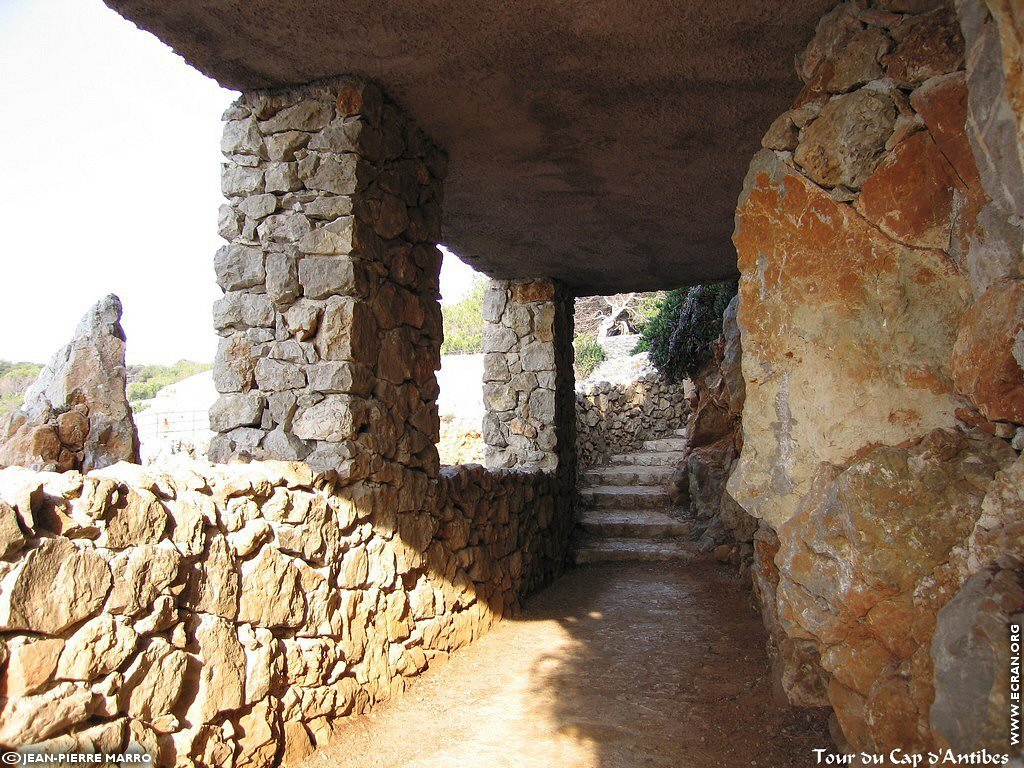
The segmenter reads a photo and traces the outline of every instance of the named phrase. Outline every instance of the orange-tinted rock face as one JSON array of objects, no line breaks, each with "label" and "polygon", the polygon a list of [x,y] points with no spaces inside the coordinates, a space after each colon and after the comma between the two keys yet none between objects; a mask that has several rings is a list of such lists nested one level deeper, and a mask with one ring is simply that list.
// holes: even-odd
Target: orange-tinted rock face
[{"label": "orange-tinted rock face", "polygon": [[[966,750],[999,744],[999,723],[985,715],[1000,706],[1002,691],[983,675],[968,682],[961,672],[999,652],[999,643],[965,649],[958,638],[982,638],[1010,614],[987,597],[988,581],[959,601],[936,633],[936,615],[979,570],[999,562],[1004,597],[1024,581],[1019,467],[997,474],[1017,457],[1008,442],[1024,419],[1024,226],[1024,141],[1022,137],[1024,6],[1017,0],[955,0],[889,0],[871,5],[850,0],[826,16],[797,68],[806,84],[793,109],[776,119],[751,165],[738,206],[734,238],[741,275],[739,319],[746,386],[741,456],[727,486],[732,497],[761,522],[754,571],[757,592],[783,668],[780,679],[792,703],[814,704],[816,690],[833,706],[844,738],[858,750],[923,749],[949,743]],[[773,568],[768,562],[772,529],[780,542]],[[989,433],[965,435],[966,418]]]},{"label": "orange-tinted rock face", "polygon": [[953,168],[927,132],[917,132],[900,142],[888,158],[863,185],[858,207],[865,217],[896,241],[917,247],[947,250],[949,246],[954,207],[954,197],[957,192],[966,193],[966,187],[958,179]]},{"label": "orange-tinted rock face", "polygon": [[953,352],[953,374],[958,391],[968,398],[990,420],[1024,422],[1024,373],[1012,352],[1017,333],[1024,327],[1024,282],[1014,281],[993,286],[967,311],[962,322]]},{"label": "orange-tinted rock face", "polygon": [[793,514],[819,461],[845,462],[867,445],[900,442],[936,427],[952,425],[957,404],[947,362],[968,291],[966,281],[941,252],[904,246],[885,236],[848,205],[834,201],[825,192],[765,150],[755,162],[750,192],[738,211],[735,239],[741,272],[739,321],[742,333],[747,399],[743,415],[744,449],[729,491],[748,511],[777,527]]},{"label": "orange-tinted rock face", "polygon": [[923,749],[931,744],[929,709],[933,696],[930,645],[937,611],[956,593],[964,579],[954,549],[967,538],[981,514],[983,497],[997,472],[1010,466],[1016,456],[1005,442],[981,433],[967,436],[939,429],[913,445],[901,448],[877,447],[845,468],[824,464],[798,512],[779,530],[779,610],[781,623],[791,637],[816,643],[823,667],[831,674],[829,695],[846,737],[860,750]]}]

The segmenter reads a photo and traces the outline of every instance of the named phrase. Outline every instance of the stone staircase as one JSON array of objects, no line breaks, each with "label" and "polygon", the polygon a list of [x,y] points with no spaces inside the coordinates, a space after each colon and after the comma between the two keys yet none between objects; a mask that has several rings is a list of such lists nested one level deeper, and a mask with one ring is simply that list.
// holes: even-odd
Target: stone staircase
[{"label": "stone staircase", "polygon": [[578,495],[578,532],[575,560],[578,564],[599,562],[689,560],[698,555],[697,545],[691,539],[695,526],[686,509],[674,506],[667,490],[668,483],[685,447],[684,430],[677,430],[672,437],[646,441],[641,451],[612,456],[609,464],[589,469],[581,474]]}]

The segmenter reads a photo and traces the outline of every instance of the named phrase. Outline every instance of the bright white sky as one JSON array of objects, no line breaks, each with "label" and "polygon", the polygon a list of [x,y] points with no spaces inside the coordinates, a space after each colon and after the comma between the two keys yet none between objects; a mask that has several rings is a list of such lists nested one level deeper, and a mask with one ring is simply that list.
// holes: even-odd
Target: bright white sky
[{"label": "bright white sky", "polygon": [[[68,339],[81,315],[100,297],[112,291],[122,297],[129,363],[170,363],[179,359],[212,360],[216,345],[210,317],[212,303],[220,294],[213,276],[213,253],[224,243],[216,234],[217,210],[222,201],[219,186],[221,114],[236,95],[194,70],[154,37],[137,29],[97,0],[0,0],[0,286],[0,359],[44,362]],[[463,296],[472,280],[472,269],[448,255],[442,270],[442,290],[448,302]]]}]

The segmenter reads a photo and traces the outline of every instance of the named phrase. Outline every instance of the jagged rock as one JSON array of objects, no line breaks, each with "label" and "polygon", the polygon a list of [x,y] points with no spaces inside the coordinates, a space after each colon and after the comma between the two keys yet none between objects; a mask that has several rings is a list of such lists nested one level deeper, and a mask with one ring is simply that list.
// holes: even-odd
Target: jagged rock
[{"label": "jagged rock", "polygon": [[120,324],[122,309],[118,296],[108,295],[94,306],[81,320],[70,343],[55,354],[26,393],[24,405],[0,424],[0,466],[18,465],[36,469],[80,469],[85,472],[121,461],[139,462],[139,441],[126,394],[125,337]]},{"label": "jagged rock", "polygon": [[120,753],[124,745],[126,729],[126,720],[123,718],[35,743],[19,750],[22,754],[43,755],[67,755],[73,753],[91,755],[112,755]]},{"label": "jagged rock", "polygon": [[159,595],[165,592],[178,577],[182,561],[181,554],[173,547],[166,543],[159,545],[147,545],[132,548],[110,561],[111,568],[114,578],[114,584],[104,610],[120,615],[136,616],[148,611]]},{"label": "jagged rock", "polygon": [[198,673],[198,690],[188,712],[188,720],[194,723],[211,722],[222,712],[240,708],[245,701],[246,654],[239,640],[233,623],[221,617],[206,615],[200,621],[195,634],[201,666]]},{"label": "jagged rock", "polygon": [[883,91],[864,88],[830,101],[804,131],[799,145],[794,154],[794,159],[816,183],[829,187],[843,186],[850,189],[858,189],[874,170],[895,125],[896,109],[891,97]]},{"label": "jagged rock", "polygon": [[124,679],[118,695],[118,707],[132,717],[151,723],[172,712],[174,706],[181,694],[189,655],[171,646],[164,638],[153,637],[124,672]]},{"label": "jagged rock", "polygon": [[959,200],[954,194],[964,195],[967,190],[928,132],[918,132],[899,143],[874,173],[864,183],[857,207],[868,219],[896,241],[921,248],[949,249],[955,208]]},{"label": "jagged rock", "polygon": [[929,642],[937,613],[963,582],[954,549],[962,546],[980,516],[983,497],[997,471],[1008,467],[1017,456],[1005,442],[979,432],[968,436],[937,429],[918,442],[903,448],[880,447],[867,452],[845,468],[823,464],[797,512],[780,530],[778,602],[782,626],[791,638],[816,642],[823,668],[831,674],[828,695],[846,738],[857,750],[923,749],[931,744],[928,712],[933,692]]},{"label": "jagged rock", "polygon": [[0,712],[0,743],[12,747],[35,744],[87,720],[91,716],[93,695],[89,689],[72,683],[61,683],[44,693],[8,699]]},{"label": "jagged rock", "polygon": [[1024,459],[1019,458],[1015,463],[997,474],[982,503],[982,512],[967,543],[967,571],[975,572],[990,565],[1005,555],[1024,555]]},{"label": "jagged rock", "polygon": [[8,654],[7,664],[3,677],[4,686],[3,695],[8,698],[14,698],[34,693],[48,685],[52,679],[65,644],[64,640],[57,638],[44,638],[32,641],[17,637],[25,642],[12,642],[7,646]]},{"label": "jagged rock", "polygon": [[950,4],[944,3],[940,7],[925,15],[906,17],[902,23],[893,28],[892,33],[897,42],[892,52],[882,58],[888,76],[901,84],[912,85],[921,83],[931,77],[948,73],[957,69],[962,65],[964,54],[964,42],[956,15]]},{"label": "jagged rock", "polygon": [[111,511],[106,534],[106,545],[112,549],[120,549],[148,544],[156,544],[163,539],[169,519],[168,513],[162,502],[152,492],[139,488],[124,488],[117,506]]},{"label": "jagged rock", "polygon": [[305,604],[300,588],[299,571],[290,559],[271,546],[265,546],[254,559],[242,564],[242,589],[238,620],[263,627],[295,627],[301,624],[305,611]]},{"label": "jagged rock", "polygon": [[1013,349],[1018,332],[1024,327],[1024,281],[1015,280],[994,285],[964,314],[953,350],[952,374],[958,391],[965,395],[989,420],[1002,420],[1024,423],[1024,371],[1014,356]]}]

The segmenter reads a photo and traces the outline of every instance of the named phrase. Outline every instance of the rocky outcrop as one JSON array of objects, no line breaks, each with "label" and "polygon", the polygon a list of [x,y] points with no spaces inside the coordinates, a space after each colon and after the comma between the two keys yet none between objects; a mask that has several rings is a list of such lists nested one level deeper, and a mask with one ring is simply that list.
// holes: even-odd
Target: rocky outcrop
[{"label": "rocky outcrop", "polygon": [[730,302],[723,316],[723,334],[712,346],[712,359],[695,375],[689,403],[691,414],[686,424],[686,451],[670,481],[670,491],[677,501],[687,504],[700,529],[699,538],[704,549],[720,547],[719,556],[733,560],[744,572],[749,567],[754,551],[752,541],[758,524],[736,502],[725,488],[742,448],[741,417],[745,395],[745,388],[741,368],[741,342],[736,317],[738,297]]},{"label": "rocky outcrop", "polygon": [[933,698],[932,641],[937,613],[963,585],[966,569],[963,545],[981,516],[983,499],[997,472],[1010,466],[1017,456],[1006,442],[979,431],[969,435],[938,429],[910,446],[874,448],[845,467],[822,464],[796,514],[780,528],[778,607],[781,626],[790,639],[812,641],[828,678],[828,696],[847,740],[858,748],[881,752],[896,748],[920,751],[932,745],[929,711]]},{"label": "rocky outcrop", "polygon": [[480,637],[495,622],[517,610],[523,596],[560,570],[566,558],[572,522],[571,501],[553,475],[534,470],[488,471],[479,466],[445,468],[436,481],[410,469],[385,484],[350,483],[298,463],[268,462],[225,466],[183,460],[172,468],[143,467],[122,463],[86,474],[35,472],[13,467],[0,471],[0,530],[5,553],[0,584],[0,695],[0,746],[27,751],[146,751],[159,766],[290,766],[328,739],[340,718],[367,710],[400,691],[434,661]]},{"label": "rocky outcrop", "polygon": [[139,462],[139,441],[126,394],[125,337],[120,324],[122,309],[118,296],[108,295],[94,306],[81,320],[70,343],[55,354],[26,393],[24,406],[7,416],[0,428],[0,466],[21,466],[39,470],[65,471],[75,469],[86,471],[107,466],[120,461]]},{"label": "rocky outcrop", "polygon": [[825,15],[797,68],[806,85],[791,109],[771,125],[750,168],[738,205],[734,240],[741,270],[739,321],[746,388],[741,456],[727,486],[730,493],[758,522],[752,573],[784,691],[795,705],[834,707],[842,741],[857,750],[950,748],[1006,750],[1005,691],[994,670],[1006,667],[1005,622],[1020,611],[1021,502],[1019,461],[1008,443],[1024,420],[1024,301],[1021,294],[1023,165],[1019,12],[1002,0],[909,3],[847,1]]}]

